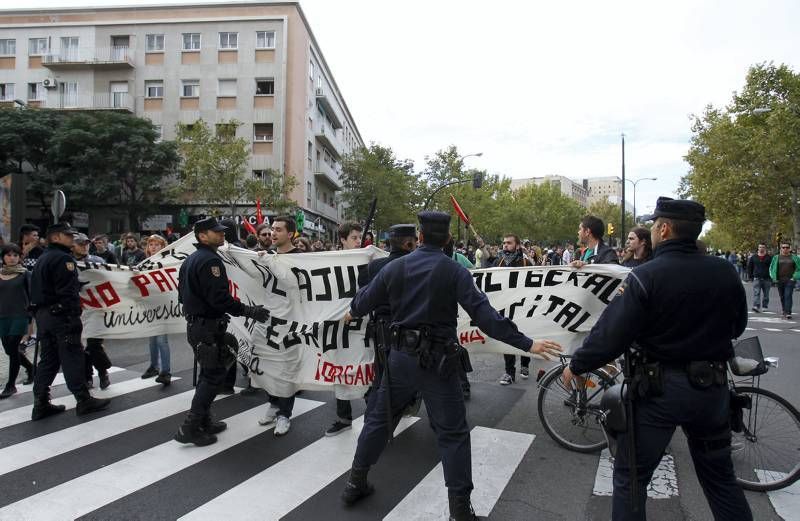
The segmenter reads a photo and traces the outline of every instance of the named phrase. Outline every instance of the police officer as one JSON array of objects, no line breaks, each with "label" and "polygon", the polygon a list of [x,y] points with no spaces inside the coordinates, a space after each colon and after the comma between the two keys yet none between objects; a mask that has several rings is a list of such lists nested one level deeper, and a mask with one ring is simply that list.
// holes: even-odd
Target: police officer
[{"label": "police officer", "polygon": [[31,302],[34,307],[41,353],[34,379],[32,420],[38,420],[64,411],[66,406],[50,404],[50,387],[61,365],[68,390],[77,398],[76,415],[83,415],[107,408],[111,400],[94,398],[89,393],[84,376],[84,349],[81,343],[82,323],[80,318],[82,311],[79,297],[80,285],[76,264],[71,252],[76,231],[67,223],[59,223],[49,227],[47,231],[48,246],[33,268],[31,284]]},{"label": "police officer", "polygon": [[361,288],[354,298],[346,320],[365,315],[388,304],[391,318],[390,382],[383,380],[369,407],[342,500],[349,505],[372,493],[373,488],[366,480],[369,467],[376,463],[386,444],[388,424],[387,401],[391,402],[392,429],[396,424],[403,408],[419,389],[424,399],[431,425],[437,437],[449,497],[450,519],[459,521],[476,519],[470,501],[472,487],[470,438],[457,368],[459,346],[456,333],[457,304],[461,306],[485,333],[527,352],[551,355],[561,350],[559,345],[548,340],[534,341],[519,332],[515,324],[492,308],[485,294],[478,290],[469,271],[442,254],[442,248],[450,238],[449,229],[450,215],[439,212],[423,212],[419,214],[421,248],[386,265],[366,287]]},{"label": "police officer", "polygon": [[227,315],[245,316],[259,322],[265,322],[270,314],[262,306],[247,306],[230,296],[227,274],[222,259],[216,252],[217,248],[225,243],[225,227],[212,217],[197,222],[194,227],[197,249],[183,263],[179,272],[179,296],[187,322],[187,336],[200,366],[200,374],[189,414],[175,436],[175,440],[181,443],[192,443],[199,446],[209,445],[217,441],[216,434],[225,430],[227,426],[224,422],[212,420],[210,409],[229,368],[235,363],[235,356],[226,342]]},{"label": "police officer", "polygon": [[[725,260],[700,254],[695,243],[706,216],[704,206],[693,201],[659,197],[654,214],[647,220],[654,220],[651,235],[654,252],[652,260],[633,269],[626,282],[624,292],[611,301],[582,345],[574,354],[562,378],[569,387],[574,376],[598,368],[620,356],[633,343],[638,344],[643,359],[636,362],[634,381],[638,387],[633,394],[633,433],[623,431],[617,435],[612,516],[613,520],[645,519],[645,505],[647,485],[678,425],[685,431],[697,474],[716,520],[752,520],[752,514],[735,477],[731,456],[731,439],[729,401],[725,362],[734,355],[731,340],[743,333],[747,322],[747,309],[744,289],[733,266]],[[631,499],[630,443],[635,443],[637,497]]]}]

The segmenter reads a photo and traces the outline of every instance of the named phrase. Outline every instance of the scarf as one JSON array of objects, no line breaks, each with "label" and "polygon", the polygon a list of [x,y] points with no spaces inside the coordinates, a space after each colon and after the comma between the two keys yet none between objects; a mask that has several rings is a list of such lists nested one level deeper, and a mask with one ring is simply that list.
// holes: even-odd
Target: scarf
[{"label": "scarf", "polygon": [[5,275],[19,274],[23,274],[27,271],[25,267],[20,264],[17,264],[12,266],[4,265],[0,269],[0,274]]},{"label": "scarf", "polygon": [[519,250],[510,253],[503,250],[498,253],[498,258],[501,259],[499,262],[501,266],[512,266],[518,262],[522,262],[522,252]]}]

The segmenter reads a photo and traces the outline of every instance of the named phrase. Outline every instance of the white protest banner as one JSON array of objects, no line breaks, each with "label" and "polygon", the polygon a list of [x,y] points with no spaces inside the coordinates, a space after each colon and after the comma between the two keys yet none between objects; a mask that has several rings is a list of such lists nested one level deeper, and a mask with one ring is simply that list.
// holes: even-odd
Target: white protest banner
[{"label": "white protest banner", "polygon": [[[262,305],[270,311],[269,320],[263,325],[234,316],[228,329],[239,339],[239,360],[249,366],[254,384],[263,387],[276,396],[290,396],[299,389],[334,389],[341,399],[360,397],[373,378],[373,344],[365,337],[366,319],[357,319],[346,325],[342,320],[358,287],[358,276],[369,261],[386,254],[375,247],[347,251],[285,255],[268,254],[261,256],[252,251],[226,246],[218,251],[226,265],[231,295],[249,305]],[[486,293],[494,307],[513,320],[522,332],[534,337],[556,340],[569,349],[578,346],[617,291],[628,270],[617,266],[594,265],[578,270],[565,267],[500,268],[473,271],[473,277],[477,286]],[[84,336],[106,338],[141,338],[160,334],[185,332],[185,322],[177,296],[177,274],[181,263],[194,249],[192,236],[182,239],[142,263],[135,269],[90,266],[81,272],[81,280],[88,283],[82,289]],[[459,311],[458,340],[470,352],[524,354],[519,350],[489,338],[472,324],[464,311]]]}]

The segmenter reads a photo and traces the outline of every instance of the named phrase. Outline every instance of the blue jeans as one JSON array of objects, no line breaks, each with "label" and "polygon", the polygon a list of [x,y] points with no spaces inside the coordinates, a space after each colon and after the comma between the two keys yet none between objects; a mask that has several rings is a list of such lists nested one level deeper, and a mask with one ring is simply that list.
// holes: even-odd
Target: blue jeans
[{"label": "blue jeans", "polygon": [[754,278],[753,283],[753,307],[758,308],[760,302],[762,303],[760,307],[764,309],[768,309],[769,299],[769,295],[772,283],[771,279]]},{"label": "blue jeans", "polygon": [[[160,372],[170,373],[170,350],[168,340],[168,336],[165,334],[150,337],[149,342],[151,360],[150,365],[155,368],[160,368]],[[160,355],[161,362],[159,365],[159,356]]]},{"label": "blue jeans", "polygon": [[793,280],[782,282],[778,282],[777,287],[783,312],[788,315],[792,314],[793,297],[793,293],[795,285],[795,281]]}]

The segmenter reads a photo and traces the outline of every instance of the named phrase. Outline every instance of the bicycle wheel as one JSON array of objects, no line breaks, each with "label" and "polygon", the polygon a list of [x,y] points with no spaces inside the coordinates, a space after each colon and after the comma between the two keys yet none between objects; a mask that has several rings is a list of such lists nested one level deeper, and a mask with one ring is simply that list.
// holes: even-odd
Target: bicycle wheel
[{"label": "bicycle wheel", "polygon": [[545,430],[558,444],[572,451],[587,453],[598,451],[608,446],[600,422],[600,400],[605,390],[613,384],[614,380],[602,372],[594,371],[588,374],[585,390],[580,392],[568,389],[563,384],[561,378],[563,366],[556,366],[543,376],[540,384],[537,407],[539,416]]},{"label": "bicycle wheel", "polygon": [[763,389],[750,387],[736,387],[735,392],[750,397],[751,405],[743,411],[744,429],[742,433],[732,433],[732,459],[737,480],[744,489],[757,491],[768,491],[780,489],[790,485],[800,478],[800,413],[786,400],[774,393]]}]

